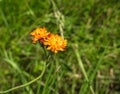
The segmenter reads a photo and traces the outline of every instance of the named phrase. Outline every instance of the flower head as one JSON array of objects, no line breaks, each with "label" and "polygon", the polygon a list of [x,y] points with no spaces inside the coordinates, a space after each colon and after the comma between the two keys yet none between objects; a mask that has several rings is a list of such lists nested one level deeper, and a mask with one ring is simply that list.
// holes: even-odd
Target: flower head
[{"label": "flower head", "polygon": [[57,53],[59,51],[64,51],[64,49],[65,49],[67,44],[67,40],[61,39],[63,38],[56,34],[51,34],[47,37],[48,38],[44,40],[44,45],[46,45],[48,50],[50,50],[55,53]]},{"label": "flower head", "polygon": [[43,41],[49,34],[48,32],[47,34],[47,31],[45,27],[42,28],[38,28],[31,32],[30,34],[33,36],[34,36],[33,41],[33,43],[36,43],[37,40],[40,40],[42,43]]}]

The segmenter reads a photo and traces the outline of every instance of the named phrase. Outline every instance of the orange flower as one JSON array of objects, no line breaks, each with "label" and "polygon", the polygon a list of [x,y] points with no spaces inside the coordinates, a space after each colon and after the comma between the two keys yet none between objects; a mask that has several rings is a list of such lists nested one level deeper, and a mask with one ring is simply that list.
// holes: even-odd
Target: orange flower
[{"label": "orange flower", "polygon": [[64,51],[64,49],[65,49],[67,44],[67,40],[62,39],[62,37],[60,37],[60,36],[56,34],[54,35],[55,34],[50,34],[47,38],[46,40],[45,38],[44,45],[48,46],[47,47],[47,49],[53,51],[51,52],[57,53],[59,51]]},{"label": "orange flower", "polygon": [[30,34],[33,36],[34,36],[33,41],[33,43],[36,43],[37,40],[40,40],[42,43],[43,41],[49,34],[48,32],[47,34],[47,31],[45,27],[42,28],[38,28],[31,32]]}]

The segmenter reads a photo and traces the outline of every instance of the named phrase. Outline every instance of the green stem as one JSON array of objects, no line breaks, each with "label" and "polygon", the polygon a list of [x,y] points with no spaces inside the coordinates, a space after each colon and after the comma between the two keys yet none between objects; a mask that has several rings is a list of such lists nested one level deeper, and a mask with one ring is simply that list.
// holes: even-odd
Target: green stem
[{"label": "green stem", "polygon": [[35,82],[40,79],[43,75],[45,71],[46,65],[46,63],[44,63],[44,67],[42,73],[36,78],[29,82],[25,84],[14,87],[10,89],[4,91],[0,91],[1,94],[10,92],[17,89],[22,88],[31,84]]},{"label": "green stem", "polygon": [[[80,66],[84,76],[87,82],[91,82],[89,80],[86,72],[81,59],[80,56],[79,52],[78,54],[78,49],[76,47],[74,50],[78,61],[79,65]],[[95,94],[93,89],[90,83],[90,89],[92,94]]]}]

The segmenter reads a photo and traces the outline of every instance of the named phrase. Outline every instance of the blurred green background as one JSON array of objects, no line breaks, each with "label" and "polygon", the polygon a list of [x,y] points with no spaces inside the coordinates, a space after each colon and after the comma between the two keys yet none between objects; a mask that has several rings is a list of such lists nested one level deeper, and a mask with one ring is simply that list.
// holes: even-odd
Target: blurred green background
[{"label": "blurred green background", "polygon": [[[67,48],[65,52],[58,52],[56,55],[55,62],[51,58],[49,68],[48,66],[44,75],[41,79],[34,83],[26,87],[18,89],[6,94],[92,94],[89,88],[90,84],[93,87],[95,94],[119,94],[120,90],[120,0],[0,0],[0,91],[9,89],[9,88],[26,83],[37,77],[42,71],[43,65],[45,59],[44,52],[42,48],[39,44],[32,44],[32,38],[29,33],[33,30],[38,27],[46,27],[48,31],[52,32],[57,34],[64,35],[64,38],[68,40],[68,44]],[[81,59],[88,76],[90,83],[86,82],[83,74],[79,65],[78,58],[80,58]],[[79,53],[79,57],[75,55]]]}]

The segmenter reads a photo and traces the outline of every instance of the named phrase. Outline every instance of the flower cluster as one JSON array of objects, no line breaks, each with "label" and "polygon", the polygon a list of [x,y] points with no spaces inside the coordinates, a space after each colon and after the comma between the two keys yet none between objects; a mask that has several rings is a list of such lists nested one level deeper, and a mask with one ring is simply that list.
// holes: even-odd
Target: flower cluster
[{"label": "flower cluster", "polygon": [[43,28],[38,28],[31,32],[30,34],[33,36],[34,36],[33,41],[33,43],[37,43],[35,42],[39,41],[45,46],[47,46],[47,50],[51,50],[52,52],[57,53],[59,51],[64,51],[65,47],[66,49],[67,44],[67,40],[65,40],[60,36],[56,34],[52,34],[48,32],[47,31],[45,27]]}]

